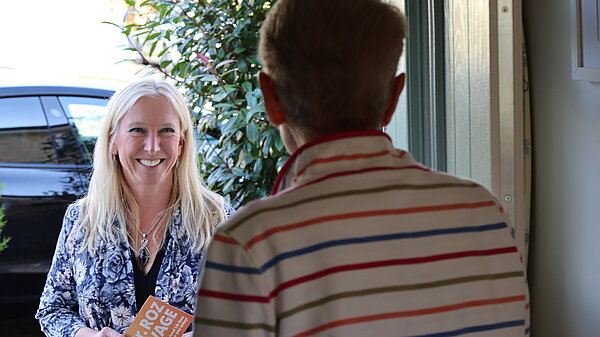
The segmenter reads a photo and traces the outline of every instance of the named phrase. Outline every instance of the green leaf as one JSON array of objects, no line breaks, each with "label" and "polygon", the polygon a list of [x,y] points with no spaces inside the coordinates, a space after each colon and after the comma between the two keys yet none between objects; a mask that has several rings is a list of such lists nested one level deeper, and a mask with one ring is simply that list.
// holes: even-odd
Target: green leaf
[{"label": "green leaf", "polygon": [[123,27],[115,23],[107,21],[103,21],[100,23],[105,24],[107,24],[112,25],[120,29],[121,31],[123,28]]},{"label": "green leaf", "polygon": [[232,170],[234,175],[242,177],[245,176],[245,171],[239,167],[234,167]]},{"label": "green leaf", "polygon": [[243,72],[247,72],[248,70],[247,62],[245,60],[241,59],[239,60],[238,61],[238,68]]},{"label": "green leaf", "polygon": [[237,62],[234,60],[225,60],[217,64],[215,68],[217,69],[223,66],[229,64]]},{"label": "green leaf", "polygon": [[259,173],[259,175],[263,168],[263,158],[258,158],[255,163],[254,166],[254,172],[258,173]]},{"label": "green leaf", "polygon": [[258,138],[258,128],[256,124],[254,123],[249,123],[246,128],[247,136],[250,142],[255,143],[257,142]]},{"label": "green leaf", "polygon": [[246,81],[247,82],[243,82],[241,86],[242,86],[243,89],[247,92],[251,92],[252,90],[252,84],[250,82]]},{"label": "green leaf", "polygon": [[255,108],[257,105],[258,104],[258,100],[256,96],[251,92],[248,92],[245,97],[247,101],[247,105],[251,108]]},{"label": "green leaf", "polygon": [[244,136],[244,133],[243,132],[238,130],[236,133],[236,137],[235,137],[237,142],[240,142]]},{"label": "green leaf", "polygon": [[284,149],[284,146],[282,141],[280,137],[275,137],[274,140],[274,145],[276,150],[281,151]]},{"label": "green leaf", "polygon": [[156,32],[158,33],[154,33],[150,35],[146,38],[146,41],[154,40],[163,33],[159,32]]},{"label": "green leaf", "polygon": [[229,179],[231,180],[227,181],[223,187],[223,193],[230,193],[228,192],[232,191],[235,181],[235,179]]},{"label": "green leaf", "polygon": [[213,96],[213,100],[216,102],[220,102],[221,101],[228,96],[228,93],[225,91],[223,91]]},{"label": "green leaf", "polygon": [[204,75],[200,77],[201,82],[202,81],[209,82],[217,82],[220,80],[214,75]]},{"label": "green leaf", "polygon": [[153,42],[150,49],[149,54],[151,57],[156,47],[158,42],[160,41],[157,40]]}]

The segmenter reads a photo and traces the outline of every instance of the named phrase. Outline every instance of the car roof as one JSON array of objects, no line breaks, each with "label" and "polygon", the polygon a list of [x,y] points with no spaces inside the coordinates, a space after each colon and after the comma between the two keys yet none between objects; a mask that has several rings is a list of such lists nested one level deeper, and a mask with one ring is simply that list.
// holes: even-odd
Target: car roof
[{"label": "car roof", "polygon": [[55,96],[60,95],[77,96],[109,98],[113,95],[114,91],[112,90],[95,88],[83,87],[59,86],[14,86],[10,87],[0,87],[0,97],[38,96]]}]

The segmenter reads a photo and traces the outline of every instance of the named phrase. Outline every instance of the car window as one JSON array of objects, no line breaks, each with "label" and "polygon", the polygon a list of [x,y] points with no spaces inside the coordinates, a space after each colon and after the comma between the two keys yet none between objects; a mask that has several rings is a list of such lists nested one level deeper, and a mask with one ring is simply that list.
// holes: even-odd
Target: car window
[{"label": "car window", "polygon": [[41,104],[38,97],[12,97],[12,98],[0,98],[0,162],[19,163],[57,163],[57,159],[50,136],[49,136],[47,124]]},{"label": "car window", "polygon": [[71,125],[75,127],[83,147],[84,154],[91,163],[91,161],[96,140],[100,132],[103,119],[106,114],[106,107],[108,100],[100,98],[61,96],[59,100],[64,110]]},{"label": "car window", "polygon": [[56,96],[42,96],[40,99],[45,112],[50,134],[52,138],[55,150],[60,164],[84,164],[88,163],[88,159],[83,154],[84,151],[80,143],[76,128],[70,125]]}]

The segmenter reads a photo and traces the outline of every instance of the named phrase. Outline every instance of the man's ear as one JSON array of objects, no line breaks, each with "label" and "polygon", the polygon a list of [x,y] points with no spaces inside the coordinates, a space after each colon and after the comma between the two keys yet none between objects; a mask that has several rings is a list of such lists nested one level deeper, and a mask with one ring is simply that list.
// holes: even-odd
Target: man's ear
[{"label": "man's ear", "polygon": [[283,114],[282,105],[278,98],[276,90],[272,80],[269,75],[263,72],[259,72],[259,80],[260,86],[262,91],[265,104],[265,110],[268,118],[271,124],[278,126],[286,122],[285,115]]},{"label": "man's ear", "polygon": [[404,72],[395,78],[392,86],[392,90],[382,117],[382,126],[387,126],[390,122],[396,109],[400,94],[401,94],[405,86],[405,80],[406,76]]}]

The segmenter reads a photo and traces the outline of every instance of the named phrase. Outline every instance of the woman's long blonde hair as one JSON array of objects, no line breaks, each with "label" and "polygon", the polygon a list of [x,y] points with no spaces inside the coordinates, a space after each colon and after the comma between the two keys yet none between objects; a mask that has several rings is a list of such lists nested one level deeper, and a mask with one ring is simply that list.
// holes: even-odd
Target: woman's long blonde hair
[{"label": "woman's long blonde hair", "polygon": [[[165,81],[146,78],[132,83],[114,94],[108,104],[108,110],[95,146],[93,162],[93,170],[87,195],[80,200],[80,210],[79,223],[85,233],[81,249],[95,254],[98,239],[116,244],[127,238],[127,224],[132,214],[137,214],[137,205],[126,182],[120,165],[113,166],[111,150],[114,142],[114,135],[123,117],[141,97],[153,97],[162,96],[167,98],[177,113],[181,127],[181,137],[184,142],[183,149],[179,159],[179,166],[174,168],[174,182],[170,199],[171,203],[164,214],[169,225],[174,211],[179,207],[181,211],[181,234],[191,242],[194,251],[200,251],[208,242],[214,230],[215,225],[223,220],[224,216],[222,197],[211,191],[203,184],[197,164],[196,147],[191,117],[184,98],[173,85]],[[129,224],[139,230],[139,221],[135,220]]]}]

